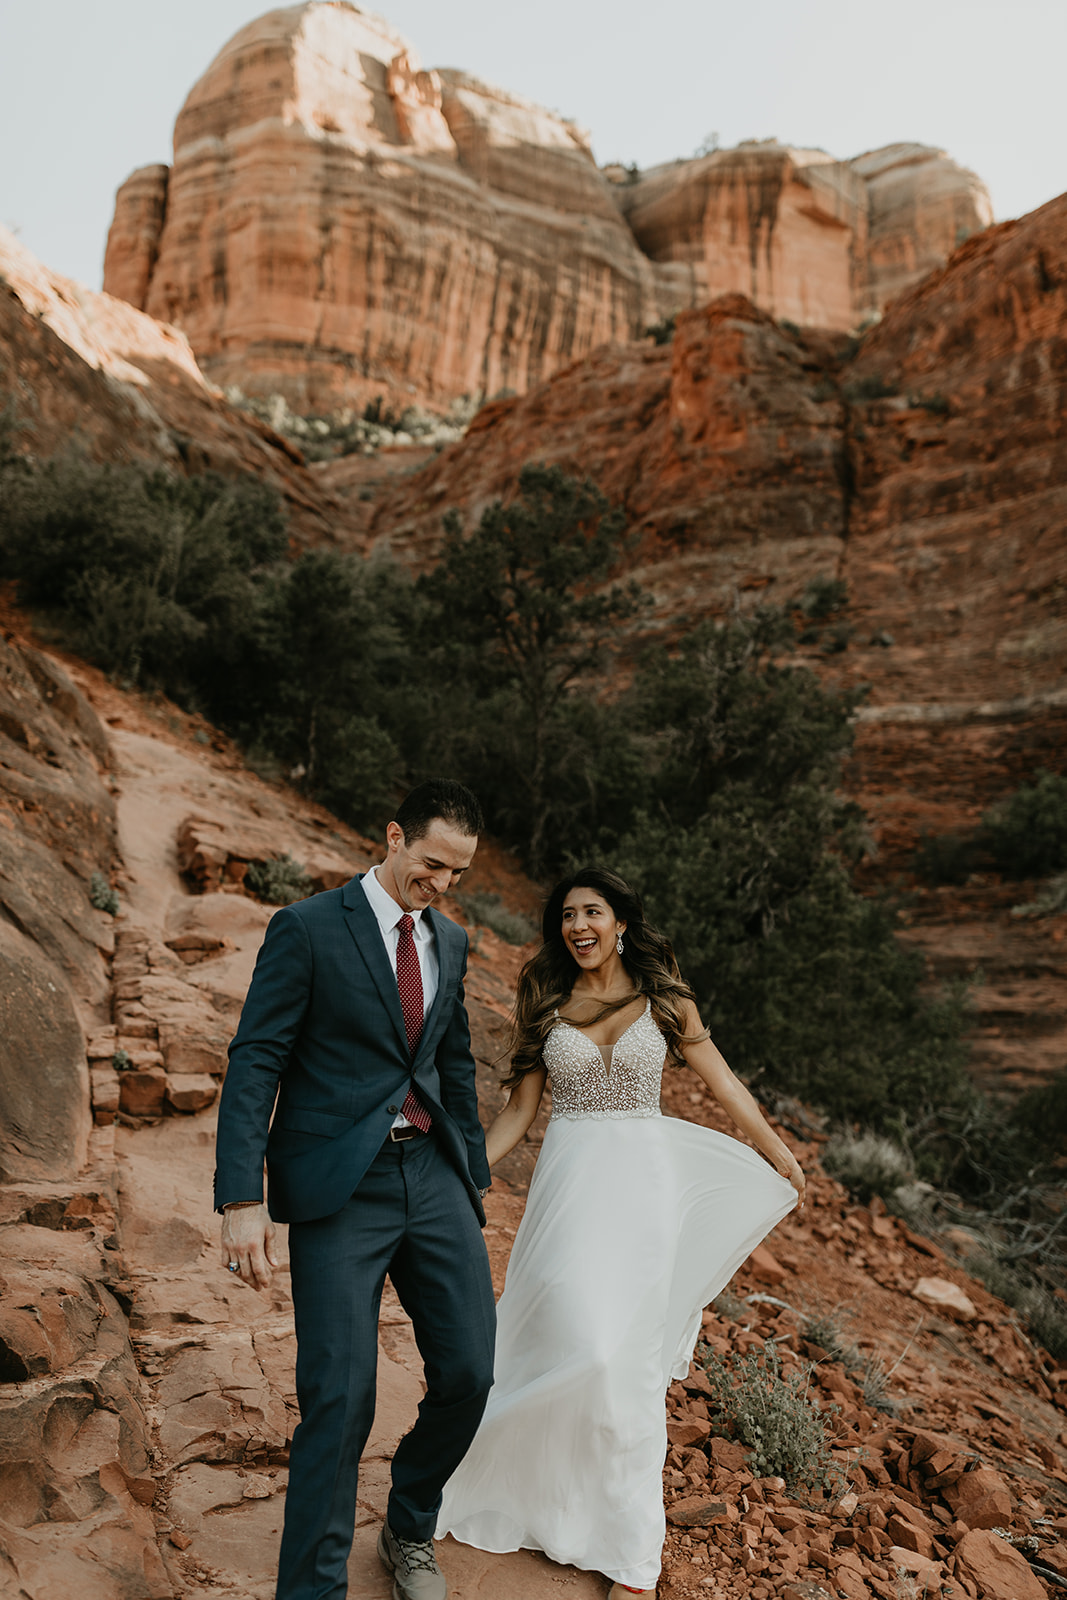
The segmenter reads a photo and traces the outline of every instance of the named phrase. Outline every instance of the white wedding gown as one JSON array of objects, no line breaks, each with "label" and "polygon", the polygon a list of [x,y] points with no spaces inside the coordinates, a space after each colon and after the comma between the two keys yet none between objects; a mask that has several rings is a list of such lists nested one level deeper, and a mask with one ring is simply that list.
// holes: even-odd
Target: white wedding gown
[{"label": "white wedding gown", "polygon": [[700,1326],[700,1310],[721,1290],[754,1247],[797,1201],[793,1187],[748,1146],[706,1128],[660,1115],[659,1100],[666,1045],[647,1007],[614,1046],[609,1069],[589,1036],[560,1019],[545,1042],[544,1059],[552,1081],[553,1108],[499,1302],[495,1378],[483,1422],[466,1457],[446,1486],[436,1533],[498,1553],[527,1547],[634,1588],[652,1589],[658,1577],[665,1526],[661,1478],[667,1446],[664,1395],[670,1380],[686,1374]]}]

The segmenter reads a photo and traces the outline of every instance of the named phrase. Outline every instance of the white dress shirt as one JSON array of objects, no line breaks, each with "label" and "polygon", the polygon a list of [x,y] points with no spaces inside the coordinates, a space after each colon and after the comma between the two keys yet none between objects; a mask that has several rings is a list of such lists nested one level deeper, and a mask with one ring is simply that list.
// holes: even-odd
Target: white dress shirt
[{"label": "white dress shirt", "polygon": [[[361,880],[362,887],[379,926],[387,955],[395,978],[397,967],[397,951],[399,939],[399,922],[405,911],[383,887],[379,881],[376,867],[370,869]],[[437,991],[439,970],[434,936],[431,927],[422,910],[412,910],[414,944],[422,981],[424,1018],[428,1014]],[[407,1125],[407,1119],[398,1113],[392,1126],[398,1127]]]}]

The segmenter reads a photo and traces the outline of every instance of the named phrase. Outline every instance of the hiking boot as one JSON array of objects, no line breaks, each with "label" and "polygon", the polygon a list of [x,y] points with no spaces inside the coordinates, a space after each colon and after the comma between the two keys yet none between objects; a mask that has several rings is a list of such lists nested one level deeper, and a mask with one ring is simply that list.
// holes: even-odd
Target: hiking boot
[{"label": "hiking boot", "polygon": [[447,1587],[445,1579],[437,1563],[432,1540],[418,1541],[402,1539],[385,1523],[378,1538],[377,1553],[382,1563],[394,1577],[393,1600],[447,1600]]}]

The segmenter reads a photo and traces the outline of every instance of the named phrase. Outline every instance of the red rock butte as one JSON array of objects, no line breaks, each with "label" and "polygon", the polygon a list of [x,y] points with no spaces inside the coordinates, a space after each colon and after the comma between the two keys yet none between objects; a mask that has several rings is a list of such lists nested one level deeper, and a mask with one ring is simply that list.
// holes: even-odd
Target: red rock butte
[{"label": "red rock butte", "polygon": [[605,341],[633,339],[655,322],[726,292],[741,292],[774,316],[808,326],[848,330],[946,258],[961,240],[992,222],[990,199],[981,180],[932,147],[902,143],[846,161],[765,139],[646,170],[596,166],[585,131],[554,113],[453,70],[423,71],[410,47],[387,23],[342,0],[311,0],[269,12],[234,35],[191,91],[175,125],[173,166],[141,167],[119,188],[105,262],[105,290],[183,330],[209,378],[253,392],[282,392],[298,411],[326,408],[378,395],[439,406],[459,397],[522,393]]}]

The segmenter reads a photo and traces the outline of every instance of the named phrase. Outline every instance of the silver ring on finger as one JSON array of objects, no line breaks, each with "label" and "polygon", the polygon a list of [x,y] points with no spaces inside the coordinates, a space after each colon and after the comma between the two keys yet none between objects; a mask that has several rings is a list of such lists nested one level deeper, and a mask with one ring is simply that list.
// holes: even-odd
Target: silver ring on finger
[{"label": "silver ring on finger", "polygon": [[232,1260],[227,1263],[228,1269],[231,1273],[237,1273],[240,1269],[240,1264],[237,1260]]}]

